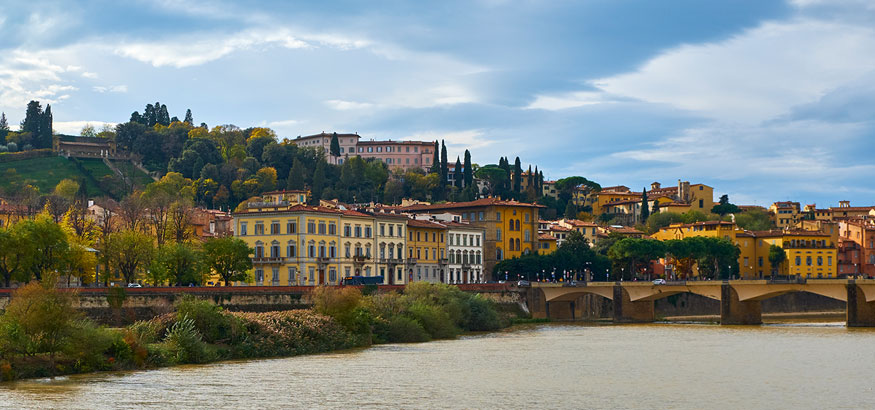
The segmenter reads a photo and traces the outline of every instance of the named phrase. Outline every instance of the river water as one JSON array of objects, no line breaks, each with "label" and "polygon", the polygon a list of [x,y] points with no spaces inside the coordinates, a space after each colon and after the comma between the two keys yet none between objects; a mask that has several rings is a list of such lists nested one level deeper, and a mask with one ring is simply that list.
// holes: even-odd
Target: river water
[{"label": "river water", "polygon": [[528,325],[501,332],[463,337],[457,340],[403,345],[383,345],[361,350],[300,357],[177,367],[150,371],[95,374],[0,384],[0,408],[247,408],[571,408],[776,409],[875,408],[875,330],[846,329],[842,323],[787,323],[750,327],[691,324],[609,325],[558,324]]}]

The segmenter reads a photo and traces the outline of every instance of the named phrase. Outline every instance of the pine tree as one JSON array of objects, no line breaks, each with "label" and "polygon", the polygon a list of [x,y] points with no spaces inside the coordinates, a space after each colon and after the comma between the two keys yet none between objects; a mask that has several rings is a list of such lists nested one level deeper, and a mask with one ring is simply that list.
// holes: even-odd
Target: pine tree
[{"label": "pine tree", "polygon": [[326,164],[324,160],[319,160],[317,164],[313,176],[313,180],[311,188],[311,196],[310,200],[311,204],[318,204],[321,198],[325,184],[325,164]]},{"label": "pine tree", "polygon": [[646,188],[642,192],[641,215],[641,223],[645,223],[649,217],[650,213],[650,209],[648,205],[648,200]]},{"label": "pine tree", "polygon": [[290,170],[287,180],[287,184],[286,188],[290,190],[299,190],[304,189],[305,183],[304,177],[305,171],[304,165],[302,164],[300,160],[296,158],[293,163],[293,165]]},{"label": "pine tree", "polygon": [[330,144],[329,152],[331,156],[338,157],[341,155],[340,150],[340,146],[338,137],[336,132],[334,132],[331,139]]},{"label": "pine tree", "polygon": [[513,170],[513,190],[516,194],[521,192],[521,172],[522,174],[521,166],[521,162],[519,158],[520,157],[516,157]]},{"label": "pine tree", "polygon": [[466,148],[464,155],[464,161],[463,168],[464,166],[463,177],[463,182],[465,187],[469,187],[473,186],[473,172],[470,152]]},{"label": "pine tree", "polygon": [[189,125],[189,126],[193,126],[193,118],[192,113],[190,109],[187,109],[185,115],[183,122]]},{"label": "pine tree", "polygon": [[445,187],[447,183],[448,169],[448,162],[446,146],[444,141],[442,139],[441,144],[441,156],[440,165],[441,185]]},{"label": "pine tree", "polygon": [[457,160],[455,164],[454,177],[454,186],[461,188],[463,184],[464,177],[462,171],[462,164],[460,159],[457,155]]}]

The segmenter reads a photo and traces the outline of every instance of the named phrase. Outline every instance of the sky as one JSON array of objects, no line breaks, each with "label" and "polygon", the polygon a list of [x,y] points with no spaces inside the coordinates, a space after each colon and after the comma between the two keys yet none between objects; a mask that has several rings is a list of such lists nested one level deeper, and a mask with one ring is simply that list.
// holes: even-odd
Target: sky
[{"label": "sky", "polygon": [[835,207],[841,199],[858,206],[875,204],[875,2],[864,0],[711,1],[691,0],[653,0],[519,1],[502,0],[275,2],[265,1],[155,0],[147,1],[37,1],[0,3],[0,108],[14,125],[20,122],[30,99],[52,104],[55,130],[76,135],[83,125],[124,122],[148,103],[159,101],[180,119],[190,107],[196,123],[266,126],[287,138],[323,132],[356,132],[364,139],[446,140],[451,160],[470,148],[475,164],[497,163],[499,156],[520,157],[524,166],[537,165],[549,180],[578,174],[606,186],[623,184],[637,191],[655,181],[674,186],[679,179],[714,186],[716,195],[728,194],[732,203],[765,205],[782,199]]}]

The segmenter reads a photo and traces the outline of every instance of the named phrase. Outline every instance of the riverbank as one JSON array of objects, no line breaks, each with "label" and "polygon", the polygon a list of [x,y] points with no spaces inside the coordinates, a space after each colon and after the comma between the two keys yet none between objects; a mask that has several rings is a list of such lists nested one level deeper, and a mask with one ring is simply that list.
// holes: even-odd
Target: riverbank
[{"label": "riverbank", "polygon": [[192,363],[206,363],[237,359],[285,357],[327,352],[386,343],[426,342],[435,339],[452,339],[465,332],[497,330],[511,325],[513,314],[501,311],[495,302],[447,285],[419,283],[408,285],[403,291],[366,295],[356,288],[319,288],[314,293],[313,309],[254,313],[230,312],[211,302],[190,296],[182,298],[175,304],[175,311],[122,328],[111,329],[95,325],[72,308],[72,294],[36,284],[21,287],[0,319],[0,381],[37,378],[102,371],[149,369]]}]

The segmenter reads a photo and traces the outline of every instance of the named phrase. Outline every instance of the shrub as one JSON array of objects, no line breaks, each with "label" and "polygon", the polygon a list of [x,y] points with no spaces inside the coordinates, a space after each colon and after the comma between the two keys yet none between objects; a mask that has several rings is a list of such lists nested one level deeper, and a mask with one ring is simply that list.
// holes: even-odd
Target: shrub
[{"label": "shrub", "polygon": [[478,295],[473,295],[468,298],[468,320],[465,326],[465,330],[476,331],[485,331],[496,330],[503,327],[503,321],[498,312],[494,302],[483,298]]},{"label": "shrub", "polygon": [[80,372],[99,370],[108,370],[111,366],[107,360],[109,356],[115,360],[130,360],[130,350],[121,339],[121,335],[117,332],[111,331],[99,326],[89,320],[80,320],[75,323],[70,334],[70,339],[64,350],[65,356],[74,361],[74,369]]},{"label": "shrub", "polygon": [[381,342],[396,343],[410,343],[425,342],[432,339],[419,322],[408,317],[402,316],[396,316],[386,320],[380,320],[375,325],[375,338]]},{"label": "shrub", "polygon": [[433,338],[439,339],[456,337],[459,331],[448,314],[438,306],[427,304],[418,300],[410,306],[408,314],[422,325],[426,332]]},{"label": "shrub", "polygon": [[364,306],[362,293],[357,289],[349,287],[344,288],[318,287],[314,293],[314,311],[332,317],[349,331],[359,337],[359,344],[369,344],[371,340],[371,325],[373,321],[372,315]]},{"label": "shrub", "polygon": [[187,317],[183,317],[174,324],[167,332],[164,343],[170,352],[174,362],[179,363],[202,363],[208,360],[207,351],[202,336],[198,331],[195,326],[194,320]]},{"label": "shrub", "polygon": [[16,290],[0,321],[4,330],[0,337],[0,344],[8,351],[19,354],[34,355],[41,353],[49,353],[52,357],[64,348],[69,339],[75,323],[81,315],[72,306],[73,294],[55,289],[52,280],[42,283],[32,282]]},{"label": "shrub", "polygon": [[168,345],[161,343],[157,344],[150,344],[146,346],[147,353],[146,364],[155,367],[161,367],[175,364],[175,354]]},{"label": "shrub", "polygon": [[176,304],[177,311],[176,316],[178,322],[186,317],[192,321],[196,329],[207,343],[215,343],[219,341],[228,341],[232,336],[232,324],[231,317],[224,312],[222,307],[214,304],[212,302],[198,299],[190,295],[184,295]]},{"label": "shrub", "polygon": [[161,331],[162,325],[157,321],[152,320],[148,321],[138,321],[129,326],[127,331],[135,337],[137,342],[144,345],[157,342]]}]

